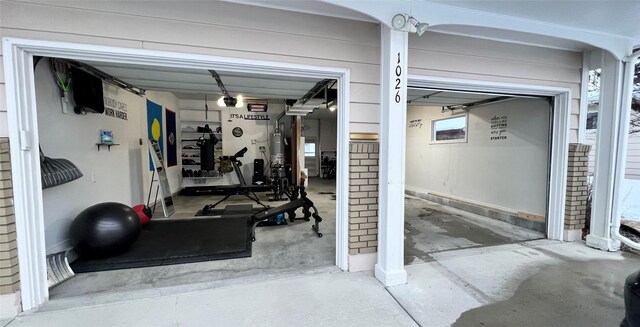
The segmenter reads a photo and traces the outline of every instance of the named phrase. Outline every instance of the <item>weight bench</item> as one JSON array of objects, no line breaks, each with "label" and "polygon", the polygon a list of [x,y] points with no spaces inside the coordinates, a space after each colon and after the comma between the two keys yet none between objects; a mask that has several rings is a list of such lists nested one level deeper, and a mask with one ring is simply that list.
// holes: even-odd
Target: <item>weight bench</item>
[{"label": "weight bench", "polygon": [[269,209],[269,206],[262,203],[256,193],[257,192],[266,192],[273,191],[273,187],[266,185],[255,185],[247,184],[240,169],[241,162],[237,159],[244,156],[247,151],[246,146],[234,155],[229,158],[229,159],[236,174],[240,184],[208,187],[212,194],[224,195],[224,198],[213,204],[210,204],[203,207],[202,212],[206,214],[211,211],[219,204],[227,200],[232,196],[240,195],[248,198],[261,206],[265,209]]},{"label": "weight bench", "polygon": [[[260,222],[276,217],[281,214],[287,214],[290,222],[294,222],[297,220],[302,220],[309,221],[312,216],[314,220],[314,225],[312,225],[312,229],[318,237],[322,237],[324,235],[320,232],[320,228],[319,224],[322,220],[318,213],[318,211],[314,204],[307,196],[304,186],[300,186],[299,193],[295,190],[293,194],[289,195],[291,201],[279,206],[268,209],[252,215],[253,226],[251,232],[252,241],[255,241],[255,229]],[[303,218],[296,218],[296,214],[295,212],[298,208],[302,208],[303,214]]]},{"label": "weight bench", "polygon": [[[259,223],[269,219],[274,218],[281,214],[287,214],[290,222],[294,222],[300,220],[310,221],[310,217],[314,219],[314,225],[312,225],[312,229],[318,237],[322,237],[319,224],[322,220],[318,213],[318,211],[314,204],[307,196],[304,187],[300,187],[299,194],[295,191],[291,196],[291,201],[279,206],[262,211],[256,211],[251,204],[227,205],[222,212],[222,218],[245,218],[250,215],[252,224],[251,231],[251,240],[253,243],[256,239],[255,234],[255,230]],[[303,218],[296,218],[295,212],[298,208],[302,208],[303,214]],[[215,212],[220,212],[220,209],[216,209]]]}]

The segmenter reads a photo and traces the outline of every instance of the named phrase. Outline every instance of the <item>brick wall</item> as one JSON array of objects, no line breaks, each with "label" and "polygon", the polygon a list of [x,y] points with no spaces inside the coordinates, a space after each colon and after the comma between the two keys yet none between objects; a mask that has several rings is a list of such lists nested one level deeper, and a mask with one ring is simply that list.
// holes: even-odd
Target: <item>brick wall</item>
[{"label": "brick wall", "polygon": [[580,230],[584,228],[585,224],[585,219],[587,199],[588,194],[587,187],[588,163],[591,146],[583,144],[571,143],[569,146],[567,184],[565,211],[565,230]]},{"label": "brick wall", "polygon": [[11,169],[8,138],[0,138],[0,294],[9,294],[17,292],[19,288],[18,264],[15,225],[15,217],[13,211],[13,199],[11,175]]},{"label": "brick wall", "polygon": [[350,142],[350,179],[349,202],[349,254],[355,254],[372,253],[377,252],[378,216],[378,174],[379,144],[376,142]]}]

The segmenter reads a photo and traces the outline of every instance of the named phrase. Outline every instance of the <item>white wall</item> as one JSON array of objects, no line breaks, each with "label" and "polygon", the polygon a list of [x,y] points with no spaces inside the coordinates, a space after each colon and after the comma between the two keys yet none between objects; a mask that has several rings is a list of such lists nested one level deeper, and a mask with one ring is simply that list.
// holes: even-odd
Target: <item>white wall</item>
[{"label": "white wall", "polygon": [[[244,147],[248,149],[243,158],[239,160],[244,164],[240,167],[247,183],[251,183],[254,169],[253,164],[254,159],[264,159],[265,164],[269,164],[270,156],[269,152],[271,136],[275,130],[275,119],[284,109],[284,104],[269,104],[267,114],[271,120],[266,121],[262,120],[250,120],[235,118],[230,118],[231,114],[251,115],[256,113],[251,113],[247,111],[246,107],[241,108],[223,109],[221,112],[222,123],[223,151],[223,155],[233,155]],[[241,127],[244,134],[240,137],[233,136],[232,131],[236,127]],[[264,156],[259,151],[259,146],[266,146],[266,151]],[[290,135],[288,118],[285,124],[286,134]],[[231,174],[233,177],[233,182],[237,183],[235,175]],[[268,177],[268,171],[265,171]]]},{"label": "white wall", "polygon": [[335,151],[337,143],[337,119],[320,119],[320,145],[321,151],[329,150],[330,151]]},{"label": "white wall", "polygon": [[[180,134],[180,114],[178,98],[169,92],[146,91],[145,98],[161,106],[162,106],[162,115],[163,121],[162,126],[164,142],[163,154],[166,158],[163,158],[166,169],[170,189],[173,194],[180,190],[182,178],[181,169]],[[166,113],[165,108],[176,112],[176,130],[178,139],[177,154],[177,165],[172,167],[167,167],[167,157],[166,124]],[[149,169],[147,142],[148,134],[146,116],[146,101],[143,110],[142,128],[143,132],[143,146],[146,152],[141,154],[141,161],[143,169],[144,201],[145,204],[149,190],[149,185],[152,173]]]},{"label": "white wall", "polygon": [[[78,166],[84,176],[72,182],[43,190],[43,201],[46,248],[48,252],[63,250],[67,245],[69,225],[76,215],[87,207],[97,203],[114,201],[130,205],[137,201],[143,195],[139,179],[139,158],[135,155],[144,149],[138,143],[144,132],[139,128],[146,109],[143,98],[111,86],[104,85],[104,95],[127,104],[127,121],[100,114],[77,115],[73,113],[62,114],[60,97],[49,70],[47,61],[43,60],[37,67],[35,76],[40,144],[45,154],[50,157],[68,159]],[[104,146],[99,152],[96,146],[100,128],[113,131],[115,142],[120,146],[112,146],[109,152]],[[73,109],[72,101],[68,108]]]},{"label": "white wall", "polygon": [[[422,119],[422,127],[407,127],[406,174],[406,188],[423,193],[434,192],[498,208],[545,216],[548,155],[548,139],[549,115],[548,104],[545,100],[531,99],[517,99],[471,109],[468,118],[468,141],[464,143],[431,144],[431,120],[451,116],[451,113],[442,113],[440,107],[409,106],[407,121]],[[491,140],[491,118],[495,116],[507,116],[507,140]]]}]

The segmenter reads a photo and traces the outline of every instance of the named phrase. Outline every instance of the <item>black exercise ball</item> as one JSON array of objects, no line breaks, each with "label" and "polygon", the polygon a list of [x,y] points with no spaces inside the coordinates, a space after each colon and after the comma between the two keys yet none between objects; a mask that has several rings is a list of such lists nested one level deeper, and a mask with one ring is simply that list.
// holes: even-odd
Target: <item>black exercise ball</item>
[{"label": "black exercise ball", "polygon": [[102,258],[112,256],[126,252],[137,239],[140,233],[142,225],[138,214],[130,207],[121,203],[109,202],[94,205],[86,209],[79,214],[72,223],[70,229],[70,237],[74,248],[80,257],[87,258]]}]

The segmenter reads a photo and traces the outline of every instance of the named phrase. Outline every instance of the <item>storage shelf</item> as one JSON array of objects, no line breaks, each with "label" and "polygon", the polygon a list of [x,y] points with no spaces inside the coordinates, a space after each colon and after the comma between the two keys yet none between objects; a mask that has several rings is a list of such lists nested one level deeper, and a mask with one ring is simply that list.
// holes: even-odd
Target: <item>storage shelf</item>
[{"label": "storage shelf", "polygon": [[110,151],[111,146],[117,146],[121,144],[109,143],[96,143],[98,151],[99,153],[101,146],[107,146],[109,153]]},{"label": "storage shelf", "polygon": [[[197,131],[197,127],[203,127],[208,124],[218,141],[214,149],[214,157],[222,156],[222,133],[213,132],[222,125],[222,120],[216,120],[220,115],[221,109],[210,109],[209,119],[205,119],[204,114],[204,108],[187,107],[179,109],[191,112],[185,114],[188,119],[180,121],[179,131],[181,138],[181,144],[180,148],[181,153],[192,154],[200,153],[201,148],[189,149],[185,149],[181,146],[192,145],[199,141],[201,136],[210,133]],[[202,176],[182,177],[182,187],[199,186],[208,186],[215,185],[220,180],[224,178],[224,175],[212,177],[208,176]],[[197,163],[194,165],[187,165],[181,164],[182,169],[200,170],[201,164]],[[183,159],[197,160],[201,160],[201,157],[184,157]],[[184,130],[188,127],[195,129],[194,131]],[[219,164],[219,160],[215,160],[216,163]],[[199,114],[194,115],[195,111]]]},{"label": "storage shelf", "polygon": [[205,121],[187,120],[183,120],[182,119],[181,124],[193,125],[191,124],[221,124],[221,121]]},{"label": "storage shelf", "polygon": [[222,133],[208,133],[204,132],[190,131],[181,131],[181,133],[198,134],[205,134],[205,133],[207,134],[222,135]]}]

